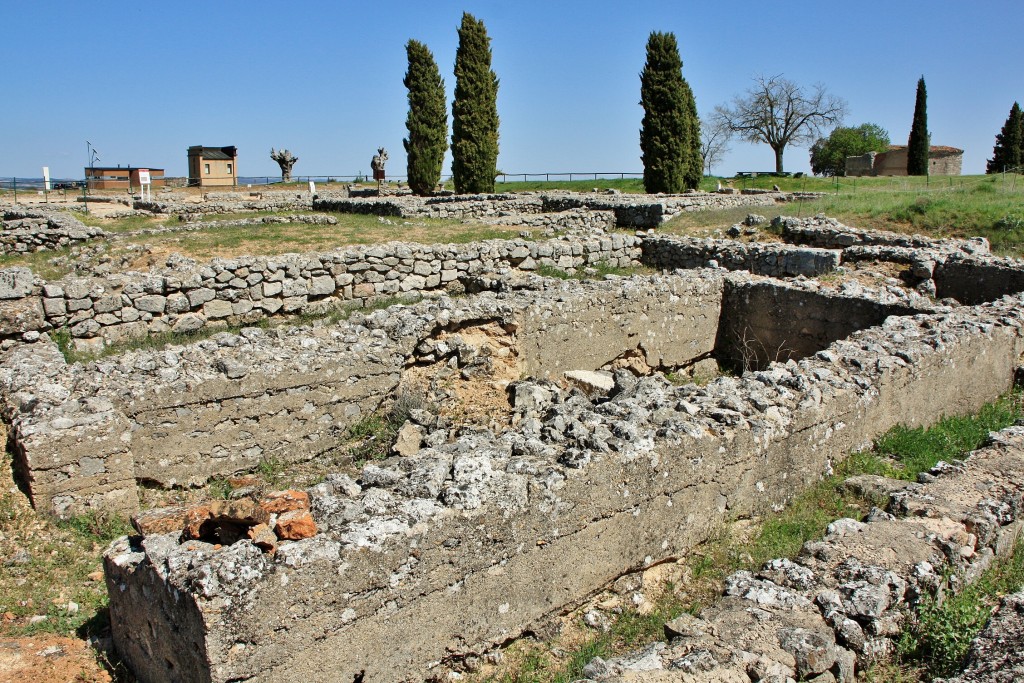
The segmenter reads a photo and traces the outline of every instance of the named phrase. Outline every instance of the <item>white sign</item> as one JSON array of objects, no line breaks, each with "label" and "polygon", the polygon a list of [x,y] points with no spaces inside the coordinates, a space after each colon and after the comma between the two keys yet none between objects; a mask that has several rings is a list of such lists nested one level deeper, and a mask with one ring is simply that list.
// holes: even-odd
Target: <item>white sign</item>
[{"label": "white sign", "polygon": [[150,171],[147,169],[139,169],[139,179],[140,185],[151,185],[151,180]]},{"label": "white sign", "polygon": [[308,186],[309,184],[309,191],[311,196],[316,195],[315,188],[316,190],[314,181],[309,181]]},{"label": "white sign", "polygon": [[44,184],[44,190],[47,191],[51,190],[51,183],[50,178],[49,167],[42,167],[43,176]]}]

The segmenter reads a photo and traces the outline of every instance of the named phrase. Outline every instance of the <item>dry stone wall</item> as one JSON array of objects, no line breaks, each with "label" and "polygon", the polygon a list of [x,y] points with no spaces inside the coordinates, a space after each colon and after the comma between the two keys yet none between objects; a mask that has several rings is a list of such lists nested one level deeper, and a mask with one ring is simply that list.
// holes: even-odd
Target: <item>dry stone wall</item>
[{"label": "dry stone wall", "polygon": [[[163,679],[173,670],[188,679],[222,681],[421,680],[432,675],[438,662],[460,653],[484,651],[521,633],[531,624],[576,603],[623,572],[683,554],[724,520],[779,504],[827,471],[833,462],[896,423],[923,424],[947,414],[969,412],[1008,388],[1024,344],[1024,301],[1018,296],[983,306],[888,318],[881,326],[861,331],[809,357],[699,386],[672,386],[659,377],[641,378],[619,371],[609,397],[591,399],[548,383],[525,381],[510,387],[518,422],[505,431],[465,430],[413,454],[366,465],[357,479],[333,477],[309,491],[320,534],[306,540],[280,543],[276,556],[266,555],[245,539],[222,549],[172,533],[120,540],[112,545],[105,560],[116,646],[143,681]],[[401,640],[402,648],[380,648],[380,643]],[[428,433],[447,428],[422,420]]]},{"label": "dry stone wall", "polygon": [[[134,200],[133,209],[159,214],[176,214],[187,218],[205,214],[218,214],[248,211],[308,210],[312,208],[313,198],[308,191],[288,191],[221,192],[209,193],[200,201],[171,193],[159,196],[151,201]],[[348,195],[343,191],[337,190],[331,193]]]},{"label": "dry stone wall", "polygon": [[654,228],[680,212],[697,211],[744,206],[766,206],[789,200],[791,196],[784,193],[740,194],[690,193],[683,195],[625,195],[613,192],[609,194],[565,193],[511,193],[473,196],[457,195],[423,198],[409,196],[376,198],[354,198],[316,197],[312,208],[323,211],[409,217],[458,218],[482,218],[490,216],[516,214],[559,213],[574,209],[613,212],[619,228]]},{"label": "dry stone wall", "polygon": [[543,265],[569,270],[600,263],[624,267],[639,265],[639,238],[630,235],[612,234],[588,239],[562,239],[537,242],[522,240],[496,240],[468,245],[426,245],[395,243],[321,253],[214,260],[206,267],[184,262],[158,274],[127,273],[98,278],[71,278],[42,285],[40,301],[48,328],[65,329],[85,348],[101,348],[106,343],[170,331],[191,333],[210,325],[250,323],[272,315],[314,312],[347,302],[361,303],[375,297],[440,291],[464,277],[511,268],[529,271]]},{"label": "dry stone wall", "polygon": [[[317,312],[349,302],[361,303],[371,298],[443,290],[478,274],[511,269],[528,272],[542,265],[570,271],[600,263],[621,267],[643,265],[665,270],[715,267],[777,277],[816,276],[832,272],[845,263],[880,261],[909,264],[922,292],[973,304],[1024,289],[1024,276],[1014,261],[991,258],[983,241],[930,242],[918,247],[900,245],[901,238],[871,237],[862,245],[857,234],[836,223],[813,219],[797,226],[787,218],[788,231],[799,227],[799,241],[829,244],[855,242],[841,250],[768,243],[665,237],[650,233],[633,235],[590,229],[610,220],[610,212],[568,208],[563,214],[537,213],[532,220],[568,232],[552,240],[498,240],[468,245],[429,246],[397,243],[327,252],[264,258],[218,259],[202,266],[183,258],[169,260],[167,269],[150,273],[123,273],[94,278],[71,278],[42,284],[24,295],[23,300],[0,303],[8,312],[2,334],[11,340],[49,329],[66,329],[80,348],[96,350],[112,342],[171,331],[189,333],[211,326],[251,323],[270,316]],[[909,238],[905,242],[916,245],[921,239]],[[491,221],[509,220],[496,215]]]},{"label": "dry stone wall", "polygon": [[778,277],[803,275],[811,277],[834,271],[841,261],[841,251],[809,248],[775,243],[749,243],[708,238],[702,239],[683,239],[661,236],[647,236],[642,244],[644,264],[661,269],[690,269],[708,267],[718,267],[730,270],[742,270],[757,274]]},{"label": "dry stone wall", "polygon": [[59,211],[49,211],[32,208],[14,206],[3,209],[2,226],[0,233],[0,253],[27,253],[45,250],[56,250],[95,239],[106,237],[106,233],[98,227],[86,226],[69,212]]}]

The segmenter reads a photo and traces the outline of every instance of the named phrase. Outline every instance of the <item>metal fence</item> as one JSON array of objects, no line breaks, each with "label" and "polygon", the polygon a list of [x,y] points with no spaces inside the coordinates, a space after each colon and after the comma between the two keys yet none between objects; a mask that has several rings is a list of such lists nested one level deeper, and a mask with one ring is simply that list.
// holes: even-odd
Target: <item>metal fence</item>
[{"label": "metal fence", "polygon": [[[997,183],[1000,190],[1017,191],[1021,169],[1009,169],[1007,173],[979,176],[930,176],[918,177],[894,176],[885,178],[882,184],[879,177],[837,177],[829,179],[811,176],[796,177],[785,179],[785,189],[792,191],[808,190],[823,191],[823,181],[835,193],[852,193],[869,188],[873,191],[883,190],[895,192],[921,192],[971,188],[984,183]],[[45,189],[43,177],[0,177],[0,192],[25,193],[44,195],[55,193],[59,196],[82,195],[96,186],[82,178],[52,178],[49,189]],[[500,173],[496,178],[497,183],[619,180],[643,178],[643,172],[572,172]],[[204,186],[209,191],[226,190],[253,187],[283,186],[280,176],[264,175],[204,179],[226,181],[224,185]],[[311,181],[321,186],[329,186],[335,183],[373,182],[370,177],[361,173],[343,174],[293,175],[289,185],[305,185]],[[733,186],[740,188],[766,187],[783,179],[744,176],[732,179]],[[170,187],[187,187],[188,177],[165,177],[163,185]],[[407,183],[407,175],[397,175],[386,178],[390,182]],[[110,189],[138,190],[126,184],[122,187]],[[451,182],[452,175],[444,175],[441,182]]]}]

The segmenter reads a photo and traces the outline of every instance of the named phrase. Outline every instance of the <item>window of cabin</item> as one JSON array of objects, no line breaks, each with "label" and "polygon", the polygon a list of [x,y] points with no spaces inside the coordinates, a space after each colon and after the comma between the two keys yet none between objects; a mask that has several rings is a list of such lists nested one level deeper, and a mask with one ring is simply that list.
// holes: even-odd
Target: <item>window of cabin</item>
[{"label": "window of cabin", "polygon": [[232,165],[233,164],[229,163],[227,165],[227,172],[229,175],[232,174]]},{"label": "window of cabin", "polygon": [[210,165],[211,164],[208,163],[204,164],[204,173],[208,175],[211,173]]}]

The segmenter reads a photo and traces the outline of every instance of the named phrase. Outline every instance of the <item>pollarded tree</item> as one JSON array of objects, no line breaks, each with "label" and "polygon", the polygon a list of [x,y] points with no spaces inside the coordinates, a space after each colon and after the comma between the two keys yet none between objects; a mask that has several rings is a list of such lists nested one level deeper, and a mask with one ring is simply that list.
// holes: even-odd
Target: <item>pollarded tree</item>
[{"label": "pollarded tree", "polygon": [[697,187],[702,176],[703,161],[701,157],[699,121],[692,91],[682,75],[682,64],[675,35],[671,33],[652,32],[647,43],[647,60],[641,76],[641,104],[644,109],[640,139],[644,169],[644,186],[648,193],[678,193],[684,189]]},{"label": "pollarded tree", "polygon": [[456,193],[493,193],[497,171],[498,141],[498,124],[497,101],[498,79],[491,68],[491,54],[490,41],[483,22],[464,12],[461,25],[458,30],[459,38],[455,64],[456,83],[452,111],[452,170]]},{"label": "pollarded tree", "polygon": [[914,117],[908,140],[907,159],[907,174],[913,176],[928,175],[929,167],[929,150],[930,146],[927,122],[927,99],[925,82],[923,76],[918,80]]},{"label": "pollarded tree", "polygon": [[1024,115],[1018,103],[1014,101],[1008,117],[1001,131],[996,137],[996,141],[993,151],[993,158],[987,161],[986,173],[1001,173],[1007,170],[1019,168],[1024,160]]},{"label": "pollarded tree", "polygon": [[816,175],[831,176],[844,176],[846,157],[863,155],[869,152],[884,152],[890,147],[889,133],[876,124],[867,123],[856,127],[839,127],[832,131],[828,138],[818,139],[811,148],[810,163],[812,172]]},{"label": "pollarded tree", "polygon": [[282,174],[282,183],[287,183],[291,181],[291,177],[292,169],[299,159],[293,155],[290,151],[286,149],[276,150],[272,147],[270,155],[271,159],[278,163]]},{"label": "pollarded tree", "polygon": [[783,172],[783,155],[786,147],[810,142],[820,137],[822,129],[838,124],[845,117],[846,105],[844,100],[827,92],[823,85],[817,84],[808,90],[781,76],[766,77],[759,76],[745,94],[734,98],[732,106],[716,106],[715,116],[724,125],[747,141],[754,143],[762,142],[769,145],[775,153],[776,172]]},{"label": "pollarded tree", "polygon": [[447,113],[444,84],[434,57],[426,45],[410,39],[407,44],[408,70],[403,81],[408,91],[409,110],[407,120],[408,138],[403,140],[407,156],[407,172],[409,187],[417,194],[423,196],[430,195],[440,181],[444,155],[447,148]]}]

